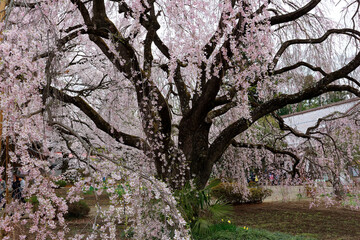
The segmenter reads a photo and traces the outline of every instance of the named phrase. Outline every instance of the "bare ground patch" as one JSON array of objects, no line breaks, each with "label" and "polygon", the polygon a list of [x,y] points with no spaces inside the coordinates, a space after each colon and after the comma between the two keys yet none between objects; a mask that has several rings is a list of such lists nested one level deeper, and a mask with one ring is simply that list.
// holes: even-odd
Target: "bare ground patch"
[{"label": "bare ground patch", "polygon": [[351,240],[360,239],[360,212],[350,210],[342,208],[327,208],[323,207],[309,208],[309,201],[295,201],[293,202],[270,202],[259,204],[245,204],[234,206],[234,219],[236,224],[256,228],[265,229],[271,231],[276,231],[293,234],[312,237],[323,240]]}]

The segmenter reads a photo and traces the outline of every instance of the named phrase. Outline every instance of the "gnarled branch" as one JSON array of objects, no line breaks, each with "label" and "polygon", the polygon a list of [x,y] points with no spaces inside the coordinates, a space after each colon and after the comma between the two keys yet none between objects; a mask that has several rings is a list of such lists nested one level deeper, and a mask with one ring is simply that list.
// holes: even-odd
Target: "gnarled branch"
[{"label": "gnarled branch", "polygon": [[273,25],[284,23],[288,22],[293,21],[303,16],[309,12],[317,6],[321,1],[322,0],[311,0],[310,2],[303,7],[295,11],[285,14],[281,15],[277,15],[270,18],[270,24]]},{"label": "gnarled branch", "polygon": [[150,149],[148,145],[145,140],[139,137],[130,135],[119,131],[112,126],[99,115],[96,110],[91,107],[85,100],[78,96],[71,96],[53,87],[50,87],[50,95],[58,100],[63,102],[72,104],[79,108],[82,112],[90,118],[98,128],[112,137],[117,141],[128,146],[136,148],[145,152],[146,150]]}]

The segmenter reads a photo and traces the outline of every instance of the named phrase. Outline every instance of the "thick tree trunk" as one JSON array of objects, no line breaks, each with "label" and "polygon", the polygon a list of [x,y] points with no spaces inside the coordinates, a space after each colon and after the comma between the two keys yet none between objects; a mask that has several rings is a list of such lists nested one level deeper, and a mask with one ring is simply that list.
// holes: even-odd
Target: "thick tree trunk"
[{"label": "thick tree trunk", "polygon": [[194,179],[196,184],[198,188],[204,188],[210,176],[212,169],[212,163],[211,165],[208,158],[209,144],[209,134],[211,123],[202,122],[198,127],[188,119],[183,119],[180,124],[179,129],[179,147],[183,153],[190,168],[189,173],[186,177],[187,181]]},{"label": "thick tree trunk", "polygon": [[345,190],[343,184],[342,184],[339,176],[335,176],[333,182],[334,195],[335,194],[337,200],[342,200],[344,198],[345,194]]}]

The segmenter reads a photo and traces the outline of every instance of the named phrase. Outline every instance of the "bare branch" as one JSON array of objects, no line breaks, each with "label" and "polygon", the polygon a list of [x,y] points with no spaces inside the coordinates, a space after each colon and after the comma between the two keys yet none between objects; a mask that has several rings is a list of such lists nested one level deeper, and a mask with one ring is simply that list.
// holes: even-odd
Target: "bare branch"
[{"label": "bare branch", "polygon": [[119,131],[112,126],[106,121],[87,103],[81,98],[77,96],[73,97],[66,94],[53,87],[50,87],[50,95],[55,98],[66,103],[70,103],[73,104],[77,107],[89,117],[95,124],[98,128],[112,137],[120,143],[139,149],[144,151],[150,148],[149,147],[146,142],[146,141],[139,137],[133,136]]},{"label": "bare branch", "polygon": [[31,8],[35,8],[36,6],[41,4],[42,3],[41,1],[39,2],[28,3],[26,2],[14,1],[13,4],[14,7],[18,7]]},{"label": "bare branch", "polygon": [[224,114],[237,105],[235,102],[231,102],[227,104],[220,108],[209,112],[206,117],[205,122],[210,123],[212,122],[212,118],[213,119]]},{"label": "bare branch", "polygon": [[218,106],[225,104],[230,103],[235,96],[238,90],[237,88],[233,86],[229,89],[227,94],[219,97],[215,99],[214,105],[215,107]]},{"label": "bare branch", "polygon": [[300,163],[301,159],[297,155],[290,151],[285,150],[277,149],[268,145],[262,144],[242,143],[241,143],[234,140],[230,143],[235,147],[245,148],[256,149],[265,149],[271,152],[276,155],[276,154],[280,154],[289,156],[295,160],[293,161],[295,161],[293,165],[292,175],[294,178],[297,172],[298,174],[298,170],[296,168],[299,163]]},{"label": "bare branch", "polygon": [[284,42],[278,51],[273,59],[273,68],[275,68],[281,56],[289,46],[296,44],[316,44],[321,43],[327,39],[331,34],[341,34],[348,35],[354,37],[360,37],[360,32],[356,30],[347,28],[343,28],[345,29],[332,29],[328,30],[325,34],[318,38],[310,39],[312,38],[306,39],[294,39]]},{"label": "bare branch", "polygon": [[317,6],[321,1],[322,0],[311,0],[310,2],[303,7],[295,11],[285,14],[281,15],[277,15],[270,18],[270,21],[271,25],[274,25],[289,22],[297,19],[303,16],[309,12]]},{"label": "bare branch", "polygon": [[317,67],[310,64],[309,63],[300,61],[300,62],[297,63],[293,65],[282,68],[278,70],[273,71],[273,73],[271,74],[275,75],[282,74],[282,73],[290,71],[302,66],[304,66],[312,70],[312,71],[319,72],[324,76],[328,75],[327,74],[321,67]]}]

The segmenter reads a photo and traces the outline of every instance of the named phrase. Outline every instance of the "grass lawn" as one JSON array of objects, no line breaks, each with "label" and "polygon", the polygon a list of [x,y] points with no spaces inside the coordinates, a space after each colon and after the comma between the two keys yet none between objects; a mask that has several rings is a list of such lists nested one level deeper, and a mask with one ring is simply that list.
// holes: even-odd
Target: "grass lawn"
[{"label": "grass lawn", "polygon": [[254,229],[246,227],[238,227],[234,225],[226,223],[221,223],[210,227],[209,231],[200,235],[195,235],[194,238],[196,240],[310,240],[310,238],[301,236],[294,236],[287,234],[276,232],[272,232],[260,229]]}]

